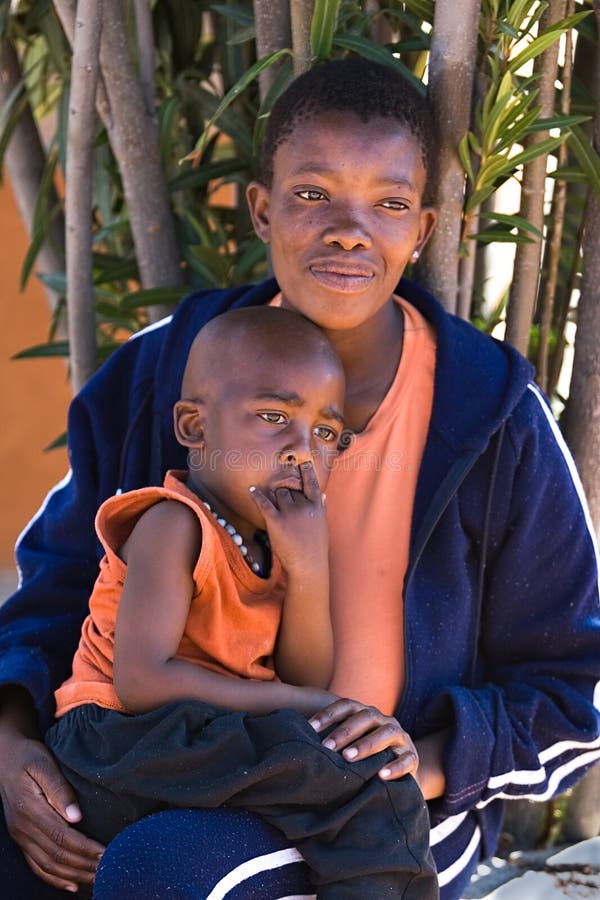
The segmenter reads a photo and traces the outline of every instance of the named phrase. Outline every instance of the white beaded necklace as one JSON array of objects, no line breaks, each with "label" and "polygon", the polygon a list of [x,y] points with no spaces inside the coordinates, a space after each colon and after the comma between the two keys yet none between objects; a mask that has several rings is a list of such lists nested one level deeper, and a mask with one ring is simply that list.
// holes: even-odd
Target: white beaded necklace
[{"label": "white beaded necklace", "polygon": [[238,547],[242,556],[252,571],[257,574],[262,575],[261,567],[259,563],[253,559],[248,552],[248,548],[244,543],[242,537],[230,523],[223,517],[218,515],[208,502],[203,500],[202,502],[204,506],[211,514],[217,522],[231,537],[233,541]]}]

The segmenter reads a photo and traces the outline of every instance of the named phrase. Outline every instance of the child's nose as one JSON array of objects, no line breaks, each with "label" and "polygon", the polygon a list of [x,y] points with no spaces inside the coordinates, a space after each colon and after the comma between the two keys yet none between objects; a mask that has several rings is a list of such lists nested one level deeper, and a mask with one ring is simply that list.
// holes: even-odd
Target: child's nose
[{"label": "child's nose", "polygon": [[298,466],[312,458],[312,450],[309,435],[299,433],[281,450],[279,458],[281,464],[294,466]]}]

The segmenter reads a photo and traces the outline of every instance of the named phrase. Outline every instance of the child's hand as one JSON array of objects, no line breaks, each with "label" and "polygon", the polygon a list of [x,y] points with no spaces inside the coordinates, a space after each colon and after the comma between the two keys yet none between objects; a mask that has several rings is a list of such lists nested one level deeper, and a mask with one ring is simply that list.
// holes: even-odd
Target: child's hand
[{"label": "child's hand", "polygon": [[415,775],[419,762],[417,751],[410,737],[402,728],[397,720],[391,716],[386,716],[377,709],[349,699],[340,699],[311,717],[309,722],[316,731],[320,732],[335,724],[339,724],[322,743],[330,749],[342,751],[344,758],[349,762],[360,760],[389,748],[396,754],[397,759],[385,765],[378,773],[383,780],[393,780],[408,774]]},{"label": "child's hand", "polygon": [[288,575],[298,573],[306,575],[328,565],[328,532],[324,502],[312,462],[307,460],[298,467],[301,481],[301,490],[294,490],[286,487],[276,488],[273,493],[274,501],[258,488],[251,488],[251,495],[264,517],[273,554],[277,556]]}]

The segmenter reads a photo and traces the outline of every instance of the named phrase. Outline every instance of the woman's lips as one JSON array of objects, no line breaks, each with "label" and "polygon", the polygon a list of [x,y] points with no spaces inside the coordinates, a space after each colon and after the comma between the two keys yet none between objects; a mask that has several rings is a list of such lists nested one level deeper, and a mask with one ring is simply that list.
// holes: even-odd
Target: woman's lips
[{"label": "woman's lips", "polygon": [[310,268],[310,272],[317,281],[324,286],[338,291],[351,293],[364,290],[369,286],[374,277],[374,273],[366,268],[313,264]]}]

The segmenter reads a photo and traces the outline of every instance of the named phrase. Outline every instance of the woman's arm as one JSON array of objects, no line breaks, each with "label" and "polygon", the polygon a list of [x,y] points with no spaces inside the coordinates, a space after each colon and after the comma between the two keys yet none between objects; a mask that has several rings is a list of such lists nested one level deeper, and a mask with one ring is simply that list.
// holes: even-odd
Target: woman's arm
[{"label": "woman's arm", "polygon": [[119,699],[131,712],[142,712],[177,700],[196,699],[215,706],[261,714],[282,707],[292,708],[308,715],[330,702],[332,695],[317,689],[302,688],[279,682],[261,682],[221,675],[189,662],[175,658],[185,627],[194,590],[193,573],[201,546],[201,529],[196,515],[189,507],[176,501],[164,501],[153,506],[140,518],[124,548],[123,554],[127,564],[127,573],[118,612],[115,633],[114,686]]}]

